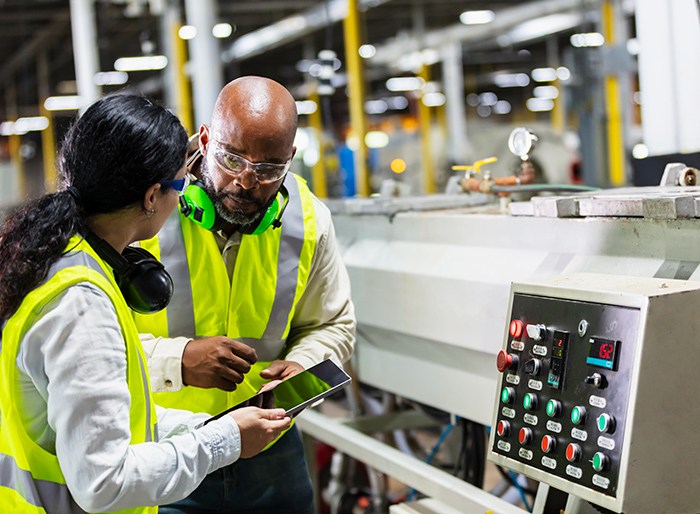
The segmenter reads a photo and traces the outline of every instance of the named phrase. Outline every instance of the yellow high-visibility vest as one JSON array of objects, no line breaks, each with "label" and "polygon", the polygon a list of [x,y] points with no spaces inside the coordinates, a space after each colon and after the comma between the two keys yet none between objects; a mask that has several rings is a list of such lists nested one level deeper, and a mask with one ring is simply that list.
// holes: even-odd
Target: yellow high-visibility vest
[{"label": "yellow high-visibility vest", "polygon": [[[30,438],[22,422],[17,359],[23,337],[31,327],[41,309],[70,286],[83,282],[90,282],[106,293],[115,308],[125,342],[127,362],[127,381],[131,397],[130,416],[131,444],[153,441],[156,433],[156,411],[150,388],[146,360],[131,313],[114,280],[111,270],[85,241],[74,235],[69,242],[66,253],[53,265],[45,282],[27,295],[16,312],[8,320],[2,331],[0,361],[0,511],[16,514],[75,514],[84,512],[74,501],[68,489],[56,455],[45,450]],[[156,514],[158,507],[142,507],[120,511],[126,513]]]},{"label": "yellow high-visibility vest", "polygon": [[234,392],[185,386],[181,391],[155,394],[156,402],[164,406],[216,414],[254,395],[264,383],[259,373],[273,360],[283,358],[288,334],[297,303],[306,287],[316,244],[316,221],[312,195],[303,179],[289,172],[284,183],[289,195],[281,229],[270,228],[260,235],[243,235],[232,277],[230,281],[214,234],[177,213],[170,217],[157,237],[140,244],[161,260],[172,277],[175,288],[174,295],[166,310],[150,315],[133,314],[140,332],[162,337],[201,337],[225,335],[249,345],[256,350],[259,360]]}]

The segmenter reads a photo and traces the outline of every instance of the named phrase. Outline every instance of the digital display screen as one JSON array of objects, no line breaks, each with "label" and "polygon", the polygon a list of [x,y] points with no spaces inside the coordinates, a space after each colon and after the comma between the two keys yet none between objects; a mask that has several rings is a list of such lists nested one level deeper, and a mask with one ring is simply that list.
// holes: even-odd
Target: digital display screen
[{"label": "digital display screen", "polygon": [[565,357],[569,339],[569,333],[564,331],[556,330],[553,333],[550,364],[549,372],[547,378],[547,383],[555,389],[560,389],[562,384],[562,380],[564,369]]},{"label": "digital display screen", "polygon": [[589,338],[590,348],[586,363],[590,365],[610,370],[616,370],[616,360],[619,342],[620,341],[611,340],[600,338]]}]

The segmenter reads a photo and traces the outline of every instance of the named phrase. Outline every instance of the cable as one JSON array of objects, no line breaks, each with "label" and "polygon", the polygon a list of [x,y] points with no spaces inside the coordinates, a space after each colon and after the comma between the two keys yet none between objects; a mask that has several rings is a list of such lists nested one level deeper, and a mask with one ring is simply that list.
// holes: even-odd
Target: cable
[{"label": "cable", "polygon": [[[438,450],[443,442],[455,426],[453,423],[449,423],[443,430],[437,441],[425,461],[428,465],[431,463]],[[411,501],[415,500],[416,492],[415,488],[411,488],[407,496],[407,501]]]},{"label": "cable", "polygon": [[518,477],[512,470],[508,470],[509,475],[510,475],[515,486],[519,493],[527,511],[532,513],[532,509],[530,506],[523,488],[518,481]]}]

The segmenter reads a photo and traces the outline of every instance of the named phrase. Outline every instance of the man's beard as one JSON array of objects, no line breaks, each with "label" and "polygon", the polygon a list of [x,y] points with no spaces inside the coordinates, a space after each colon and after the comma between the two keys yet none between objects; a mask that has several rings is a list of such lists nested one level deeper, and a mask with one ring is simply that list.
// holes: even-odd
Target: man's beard
[{"label": "man's beard", "polygon": [[[228,193],[224,191],[216,191],[210,176],[206,160],[207,159],[203,159],[200,168],[200,172],[205,191],[212,201],[219,217],[229,223],[240,226],[246,226],[255,224],[261,219],[265,211],[265,205],[260,203],[249,191],[243,190],[237,193]],[[236,208],[231,209],[225,206],[223,199],[227,197],[241,201],[254,203],[257,208],[254,212],[248,213],[240,209]]]}]

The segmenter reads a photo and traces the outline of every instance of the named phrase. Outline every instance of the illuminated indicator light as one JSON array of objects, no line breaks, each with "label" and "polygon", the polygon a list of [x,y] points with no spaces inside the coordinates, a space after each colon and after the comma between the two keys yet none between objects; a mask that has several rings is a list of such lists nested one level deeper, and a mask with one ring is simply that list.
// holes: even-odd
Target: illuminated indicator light
[{"label": "illuminated indicator light", "polygon": [[608,460],[605,454],[601,452],[598,452],[593,455],[592,465],[595,471],[602,471],[606,469]]},{"label": "illuminated indicator light", "polygon": [[546,412],[548,416],[553,417],[557,416],[559,413],[560,409],[560,405],[558,401],[556,400],[550,399],[547,403],[546,408]]},{"label": "illuminated indicator light", "polygon": [[574,462],[579,460],[581,452],[579,445],[574,443],[570,443],[566,449],[566,457],[569,462]]},{"label": "illuminated indicator light", "polygon": [[403,173],[406,169],[407,166],[405,161],[404,160],[400,158],[396,158],[391,161],[390,166],[392,172],[399,174]]},{"label": "illuminated indicator light", "polygon": [[497,432],[499,436],[506,436],[509,434],[510,430],[510,423],[504,420],[502,420],[498,422],[497,428]]},{"label": "illuminated indicator light", "polygon": [[597,425],[600,432],[604,432],[613,433],[615,426],[615,422],[613,416],[606,413],[602,413],[597,419]]},{"label": "illuminated indicator light", "polygon": [[528,428],[521,428],[519,432],[518,439],[521,444],[528,444],[531,439],[531,430]]},{"label": "illuminated indicator light", "polygon": [[582,423],[585,417],[585,408],[580,406],[577,406],[573,408],[571,415],[571,420],[574,424],[578,424]]},{"label": "illuminated indicator light", "polygon": [[536,408],[537,402],[537,398],[535,395],[531,393],[526,393],[523,399],[523,405],[525,409],[530,410]]},{"label": "illuminated indicator light", "polygon": [[545,435],[542,439],[541,444],[541,450],[545,453],[549,453],[554,450],[554,449],[556,445],[556,441],[553,437],[549,435]]},{"label": "illuminated indicator light", "polygon": [[501,396],[501,401],[504,403],[508,404],[512,403],[512,402],[514,398],[514,389],[509,387],[505,387],[502,391]]},{"label": "illuminated indicator light", "polygon": [[523,332],[523,322],[520,320],[512,320],[510,324],[509,332],[512,337],[518,339],[516,338],[520,338]]}]

